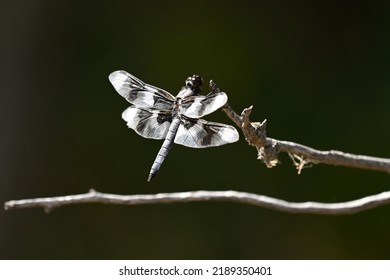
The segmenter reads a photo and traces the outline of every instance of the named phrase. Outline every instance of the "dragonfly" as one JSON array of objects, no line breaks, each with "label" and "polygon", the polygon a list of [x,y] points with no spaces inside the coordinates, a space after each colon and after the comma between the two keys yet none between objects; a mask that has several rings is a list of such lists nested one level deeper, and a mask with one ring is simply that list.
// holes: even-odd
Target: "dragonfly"
[{"label": "dragonfly", "polygon": [[204,80],[198,75],[194,75],[186,79],[185,84],[176,96],[176,97],[164,90],[154,86],[145,83],[129,73],[122,70],[113,72],[109,76],[109,80],[117,92],[131,104],[122,114],[122,118],[127,122],[127,126],[132,129],[142,137],[151,139],[164,140],[162,145],[151,168],[148,178],[148,183],[157,174],[163,162],[174,143],[193,148],[203,148],[219,146],[235,142],[239,140],[239,135],[236,129],[232,126],[215,122],[210,122],[200,118],[215,111],[225,105],[228,99],[226,93],[213,91],[209,94],[205,96],[201,94],[201,87]]}]

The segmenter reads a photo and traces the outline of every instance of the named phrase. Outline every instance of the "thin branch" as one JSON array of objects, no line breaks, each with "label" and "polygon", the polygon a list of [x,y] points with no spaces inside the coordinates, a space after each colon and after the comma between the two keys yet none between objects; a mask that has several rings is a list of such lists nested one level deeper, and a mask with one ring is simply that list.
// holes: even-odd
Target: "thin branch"
[{"label": "thin branch", "polygon": [[130,205],[160,204],[175,203],[181,203],[207,201],[219,201],[241,203],[266,208],[283,212],[306,214],[324,214],[339,215],[352,214],[360,212],[380,206],[390,204],[390,191],[385,192],[346,202],[332,203],[308,202],[290,202],[266,196],[243,192],[231,191],[197,191],[189,192],[167,193],[136,195],[119,195],[103,193],[91,189],[88,193],[75,195],[41,198],[17,200],[9,201],[5,203],[5,210],[42,207],[48,212],[54,208],[67,205],[99,203],[107,204]]},{"label": "thin branch", "polygon": [[256,122],[252,122],[248,119],[253,108],[252,106],[243,110],[241,116],[236,113],[227,103],[222,109],[233,122],[242,129],[246,139],[249,144],[256,147],[258,154],[258,158],[262,160],[269,168],[273,167],[279,163],[277,155],[281,152],[285,152],[294,158],[300,161],[294,162],[299,172],[307,165],[320,163],[341,166],[386,172],[390,173],[390,159],[361,155],[357,155],[334,150],[326,151],[317,150],[294,142],[277,140],[266,136],[266,120],[261,123]]}]

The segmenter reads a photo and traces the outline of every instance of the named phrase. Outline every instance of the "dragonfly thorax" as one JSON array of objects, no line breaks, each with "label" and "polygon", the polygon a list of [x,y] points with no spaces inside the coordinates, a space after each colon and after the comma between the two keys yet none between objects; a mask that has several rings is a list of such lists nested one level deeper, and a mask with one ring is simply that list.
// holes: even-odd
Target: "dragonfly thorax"
[{"label": "dragonfly thorax", "polygon": [[177,95],[176,97],[176,101],[175,101],[177,104],[178,100],[181,100],[187,98],[191,96],[196,95],[196,93],[191,89],[187,87],[183,87]]}]

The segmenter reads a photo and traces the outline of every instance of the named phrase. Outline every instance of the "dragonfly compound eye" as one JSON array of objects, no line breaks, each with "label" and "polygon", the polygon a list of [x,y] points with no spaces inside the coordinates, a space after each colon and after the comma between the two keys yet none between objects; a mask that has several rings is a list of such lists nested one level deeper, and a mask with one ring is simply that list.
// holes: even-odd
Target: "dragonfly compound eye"
[{"label": "dragonfly compound eye", "polygon": [[203,83],[203,80],[201,76],[197,75],[193,75],[192,77],[187,78],[186,82],[186,86],[190,88],[195,92],[199,92],[201,87]]}]

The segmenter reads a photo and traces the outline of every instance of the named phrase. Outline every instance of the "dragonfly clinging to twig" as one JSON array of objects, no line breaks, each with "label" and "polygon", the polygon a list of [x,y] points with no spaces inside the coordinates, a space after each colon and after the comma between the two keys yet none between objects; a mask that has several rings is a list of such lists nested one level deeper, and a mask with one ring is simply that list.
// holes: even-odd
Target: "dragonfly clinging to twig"
[{"label": "dragonfly clinging to twig", "polygon": [[176,97],[164,90],[145,83],[125,71],[120,70],[114,72],[109,75],[109,79],[112,84],[118,93],[126,99],[132,105],[125,110],[122,114],[122,118],[126,121],[128,126],[137,132],[141,136],[146,138],[164,140],[163,144],[151,168],[148,180],[149,181],[154,177],[160,168],[170,149],[174,143],[193,148],[202,148],[218,146],[235,142],[239,139],[239,135],[236,129],[229,125],[213,122],[208,122],[200,118],[213,112],[225,105],[227,101],[227,95],[223,92],[216,91],[204,96],[200,94],[203,81],[201,77],[197,75],[187,78],[185,85],[179,92]]}]

